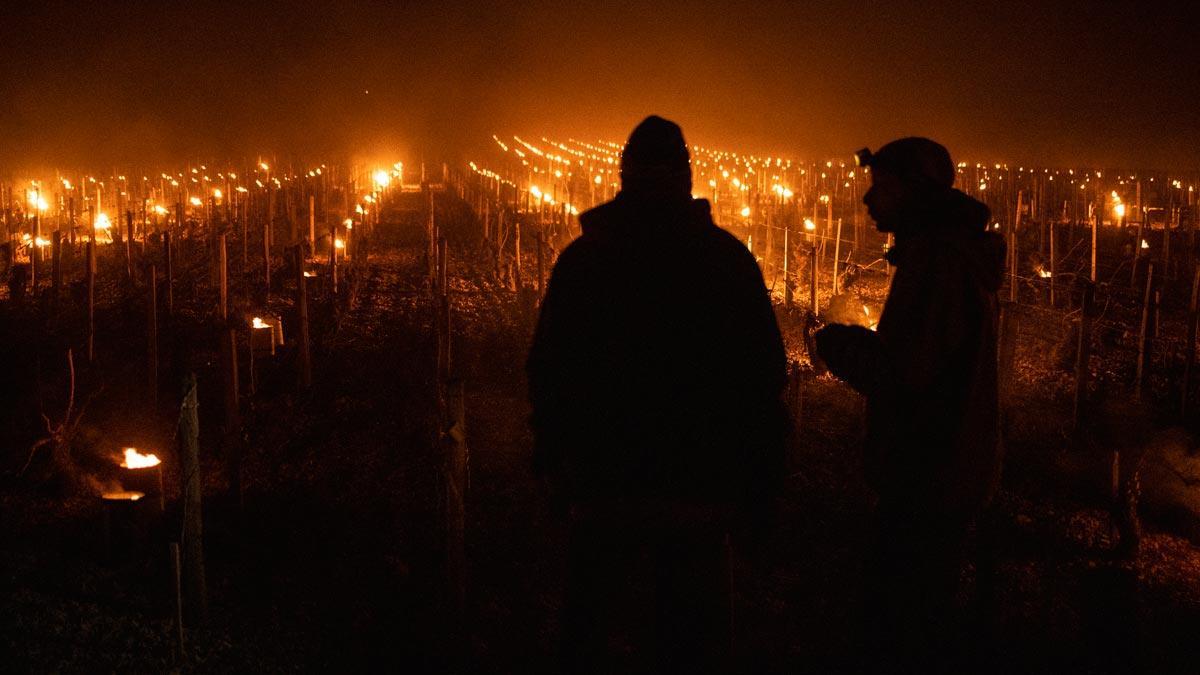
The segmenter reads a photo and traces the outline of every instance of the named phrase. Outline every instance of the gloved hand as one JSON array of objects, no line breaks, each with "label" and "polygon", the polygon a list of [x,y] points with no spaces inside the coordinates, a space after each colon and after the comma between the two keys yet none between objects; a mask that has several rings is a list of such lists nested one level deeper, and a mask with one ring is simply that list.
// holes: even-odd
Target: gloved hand
[{"label": "gloved hand", "polygon": [[818,331],[814,336],[817,352],[819,356],[834,375],[845,381],[861,393],[869,395],[875,391],[885,374],[886,365],[878,334],[864,327],[840,324],[830,324]]}]

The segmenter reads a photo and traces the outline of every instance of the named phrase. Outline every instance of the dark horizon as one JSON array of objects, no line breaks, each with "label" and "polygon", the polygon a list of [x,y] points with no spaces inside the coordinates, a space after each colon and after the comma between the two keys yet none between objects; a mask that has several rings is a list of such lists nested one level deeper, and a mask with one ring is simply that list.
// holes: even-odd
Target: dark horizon
[{"label": "dark horizon", "polygon": [[569,7],[539,1],[514,9],[410,3],[400,7],[347,2],[239,5],[202,1],[169,7],[78,8],[62,2],[6,10],[1,31],[5,64],[0,125],[7,139],[0,163],[6,170],[59,166],[106,167],[212,157],[380,155],[439,161],[477,157],[493,133],[621,139],[644,116],[653,112],[680,122],[690,143],[803,159],[831,159],[902,135],[928,135],[946,144],[957,160],[1018,165],[1200,171],[1200,49],[1181,9],[1120,3],[1014,4],[973,9],[949,2],[811,8],[773,2],[736,6],[712,1],[654,10],[633,4]]}]

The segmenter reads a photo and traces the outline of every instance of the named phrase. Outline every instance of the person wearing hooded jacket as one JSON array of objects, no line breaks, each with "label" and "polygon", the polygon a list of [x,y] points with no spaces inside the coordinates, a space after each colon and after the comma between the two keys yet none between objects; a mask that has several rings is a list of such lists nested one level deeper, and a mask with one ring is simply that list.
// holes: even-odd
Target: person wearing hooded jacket
[{"label": "person wearing hooded jacket", "polygon": [[757,262],[737,239],[714,224],[707,201],[692,198],[689,152],[678,125],[653,115],[639,124],[628,139],[620,163],[622,189],[614,199],[580,215],[582,234],[563,251],[552,272],[527,364],[535,441],[534,468],[569,515],[568,574],[562,631],[564,669],[571,672],[611,671],[610,637],[631,623],[613,608],[629,588],[651,588],[641,600],[654,606],[654,643],[644,654],[660,672],[724,672],[730,655],[730,601],[727,537],[738,515],[763,515],[782,474],[787,417],[780,397],[786,382],[786,358],[772,306]]},{"label": "person wearing hooded jacket", "polygon": [[952,187],[957,172],[945,147],[925,138],[906,138],[887,144],[869,159],[873,187],[862,198],[879,231],[894,233],[894,245],[886,254],[896,271],[876,330],[831,324],[814,335],[818,354],[832,372],[868,398],[865,461],[868,480],[878,495],[875,549],[868,564],[868,646],[881,664],[898,672],[936,672],[952,665],[954,647],[949,637],[968,528],[982,514],[998,485],[1001,466],[997,370],[998,296],[1005,255],[1004,239],[988,229],[990,213],[985,205]]}]

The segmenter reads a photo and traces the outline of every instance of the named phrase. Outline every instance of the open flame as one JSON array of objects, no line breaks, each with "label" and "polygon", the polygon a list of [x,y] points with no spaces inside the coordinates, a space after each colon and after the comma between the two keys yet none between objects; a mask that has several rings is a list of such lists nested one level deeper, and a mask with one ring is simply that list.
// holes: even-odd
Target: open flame
[{"label": "open flame", "polygon": [[124,460],[121,465],[124,468],[135,469],[152,467],[160,464],[161,460],[155,454],[141,454],[136,448],[128,447],[123,449],[124,455]]},{"label": "open flame", "polygon": [[865,316],[867,319],[868,323],[866,327],[872,331],[876,331],[878,326],[878,319],[872,319],[870,310],[868,306],[864,304],[862,308]]},{"label": "open flame", "polygon": [[255,316],[252,320],[252,327],[256,329],[271,328],[270,324],[266,322],[260,317]]},{"label": "open flame", "polygon": [[115,491],[102,494],[102,499],[109,501],[138,501],[146,495],[142,492],[130,491]]},{"label": "open flame", "polygon": [[1143,239],[1140,245],[1142,249],[1148,249],[1151,247],[1150,246],[1147,240]]}]

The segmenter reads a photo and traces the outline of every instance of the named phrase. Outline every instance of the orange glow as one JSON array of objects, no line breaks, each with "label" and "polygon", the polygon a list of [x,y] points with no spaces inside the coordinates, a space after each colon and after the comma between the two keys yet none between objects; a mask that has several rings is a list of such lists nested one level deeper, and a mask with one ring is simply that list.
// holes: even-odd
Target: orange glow
[{"label": "orange glow", "polygon": [[141,492],[131,491],[116,491],[112,492],[107,492],[102,494],[102,499],[109,501],[128,501],[132,502],[137,501],[143,498],[145,494]]},{"label": "orange glow", "polygon": [[123,468],[136,469],[153,467],[159,465],[162,461],[154,454],[141,454],[136,448],[128,447],[123,449],[124,459],[121,465]]}]

